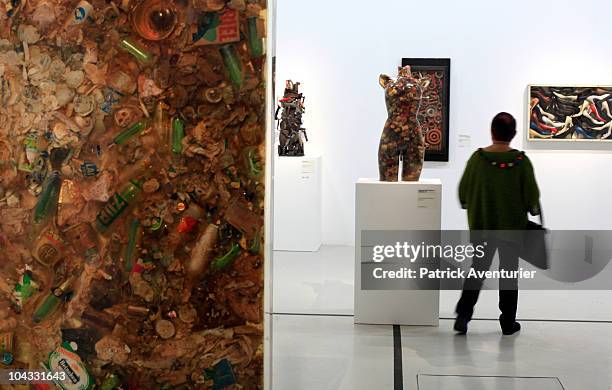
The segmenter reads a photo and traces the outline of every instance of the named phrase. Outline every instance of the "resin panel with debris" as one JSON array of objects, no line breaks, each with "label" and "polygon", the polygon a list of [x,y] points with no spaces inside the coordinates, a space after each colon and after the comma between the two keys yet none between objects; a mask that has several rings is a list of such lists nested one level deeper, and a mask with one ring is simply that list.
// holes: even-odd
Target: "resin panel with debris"
[{"label": "resin panel with debris", "polygon": [[6,0],[0,16],[0,73],[2,81],[0,119],[0,369],[26,369],[61,374],[35,388],[92,389],[255,389],[263,387],[263,225],[266,103],[265,60],[266,0],[100,1]]}]

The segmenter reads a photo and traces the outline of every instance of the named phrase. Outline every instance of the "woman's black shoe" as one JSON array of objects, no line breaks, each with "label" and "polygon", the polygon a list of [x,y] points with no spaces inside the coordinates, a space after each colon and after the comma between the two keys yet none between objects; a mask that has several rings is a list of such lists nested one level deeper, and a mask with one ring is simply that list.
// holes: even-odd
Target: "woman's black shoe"
[{"label": "woman's black shoe", "polygon": [[502,333],[507,336],[512,335],[520,331],[521,330],[521,326],[520,323],[516,322],[515,322],[510,326],[503,326],[502,324]]},{"label": "woman's black shoe", "polygon": [[465,318],[461,317],[457,317],[457,318],[454,325],[454,330],[459,334],[463,335],[467,333],[468,329],[468,323],[469,321]]}]

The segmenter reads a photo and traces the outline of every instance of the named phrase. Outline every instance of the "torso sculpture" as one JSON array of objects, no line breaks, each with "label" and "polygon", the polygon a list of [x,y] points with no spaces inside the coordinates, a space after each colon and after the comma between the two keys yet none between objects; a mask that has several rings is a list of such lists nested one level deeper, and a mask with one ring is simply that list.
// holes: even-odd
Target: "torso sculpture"
[{"label": "torso sculpture", "polygon": [[399,73],[396,80],[392,80],[389,76],[381,75],[379,82],[385,90],[386,104],[389,115],[382,134],[378,153],[380,177],[380,181],[393,182],[398,181],[400,161],[402,166],[402,181],[419,181],[424,161],[425,149],[425,141],[417,118],[423,87],[412,75],[410,67],[399,68]]},{"label": "torso sculpture", "polygon": [[[302,133],[306,141],[308,141],[305,129],[301,127],[302,125],[302,116],[305,110],[304,103],[305,98],[299,91],[299,87],[300,83],[294,83],[288,79],[284,93],[284,97],[280,100],[280,104],[276,113],[276,118],[279,122],[280,133],[278,151],[280,156],[300,157],[304,156],[304,142],[302,138]],[[278,117],[278,113],[282,109],[280,120]]]}]

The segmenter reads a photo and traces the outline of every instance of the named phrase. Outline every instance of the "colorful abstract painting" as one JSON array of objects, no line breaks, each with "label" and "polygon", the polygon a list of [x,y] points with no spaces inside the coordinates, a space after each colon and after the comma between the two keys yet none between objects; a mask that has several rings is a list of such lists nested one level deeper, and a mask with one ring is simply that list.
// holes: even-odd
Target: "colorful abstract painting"
[{"label": "colorful abstract painting", "polygon": [[530,98],[529,107],[529,140],[602,141],[612,141],[612,115],[610,107],[612,106],[612,87],[598,86],[566,87],[544,86],[529,86],[529,93]]}]

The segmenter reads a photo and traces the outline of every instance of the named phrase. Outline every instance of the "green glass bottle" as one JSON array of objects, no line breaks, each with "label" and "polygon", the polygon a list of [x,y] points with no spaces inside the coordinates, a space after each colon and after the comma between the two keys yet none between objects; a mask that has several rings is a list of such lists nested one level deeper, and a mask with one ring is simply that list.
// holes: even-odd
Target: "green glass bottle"
[{"label": "green glass bottle", "polygon": [[62,165],[71,152],[69,149],[61,148],[53,148],[49,158],[53,171],[44,183],[42,191],[39,197],[33,213],[34,223],[38,224],[44,221],[49,217],[56,213],[61,189],[62,185],[62,181],[60,173]]},{"label": "green glass bottle", "polygon": [[70,277],[59,286],[55,288],[53,288],[49,294],[38,307],[34,313],[32,319],[34,323],[39,323],[43,321],[53,314],[70,293],[71,287],[75,279],[74,277]]},{"label": "green glass bottle", "polygon": [[135,41],[129,38],[125,38],[120,41],[120,48],[129,53],[137,59],[141,64],[146,65],[150,64],[152,62],[153,58],[152,54],[147,51],[143,46],[139,44]]},{"label": "green glass bottle", "polygon": [[118,145],[122,145],[129,141],[133,137],[141,132],[149,126],[149,120],[144,119],[135,123],[120,133],[113,139],[113,143]]},{"label": "green glass bottle", "polygon": [[252,17],[248,19],[247,31],[248,39],[248,43],[252,58],[261,57],[264,53],[263,39],[259,35],[257,26],[258,22],[258,18]]},{"label": "green glass bottle", "polygon": [[180,155],[183,149],[182,142],[185,136],[184,124],[182,120],[178,118],[174,118],[172,122],[172,152],[176,155]]},{"label": "green glass bottle", "polygon": [[137,260],[136,251],[138,247],[140,240],[142,236],[142,227],[138,219],[134,219],[131,224],[129,229],[128,242],[125,251],[125,271],[129,273],[132,271],[133,267]]},{"label": "green glass bottle", "polygon": [[121,383],[120,379],[116,374],[112,374],[102,382],[101,387],[100,385],[100,390],[113,390],[118,387]]},{"label": "green glass bottle", "polygon": [[130,180],[126,186],[119,192],[114,194],[97,216],[96,221],[96,226],[100,232],[105,232],[122,214],[127,208],[135,202],[137,197],[142,191],[142,180]]},{"label": "green glass bottle", "polygon": [[264,169],[261,164],[260,159],[258,148],[253,146],[243,149],[242,153],[243,161],[244,166],[249,177],[253,179],[260,179],[264,172]]},{"label": "green glass bottle", "polygon": [[239,59],[236,55],[232,46],[230,45],[225,45],[220,48],[220,52],[223,58],[224,63],[227,70],[229,74],[231,82],[237,87],[241,87],[243,82],[243,76],[242,67]]},{"label": "green glass bottle", "polygon": [[34,210],[34,223],[37,224],[44,220],[50,215],[55,212],[57,208],[62,182],[59,172],[53,172],[44,185]]},{"label": "green glass bottle", "polygon": [[211,269],[215,272],[220,270],[228,266],[239,256],[241,252],[241,248],[238,244],[234,243],[227,253],[220,257],[212,261],[211,265]]}]

